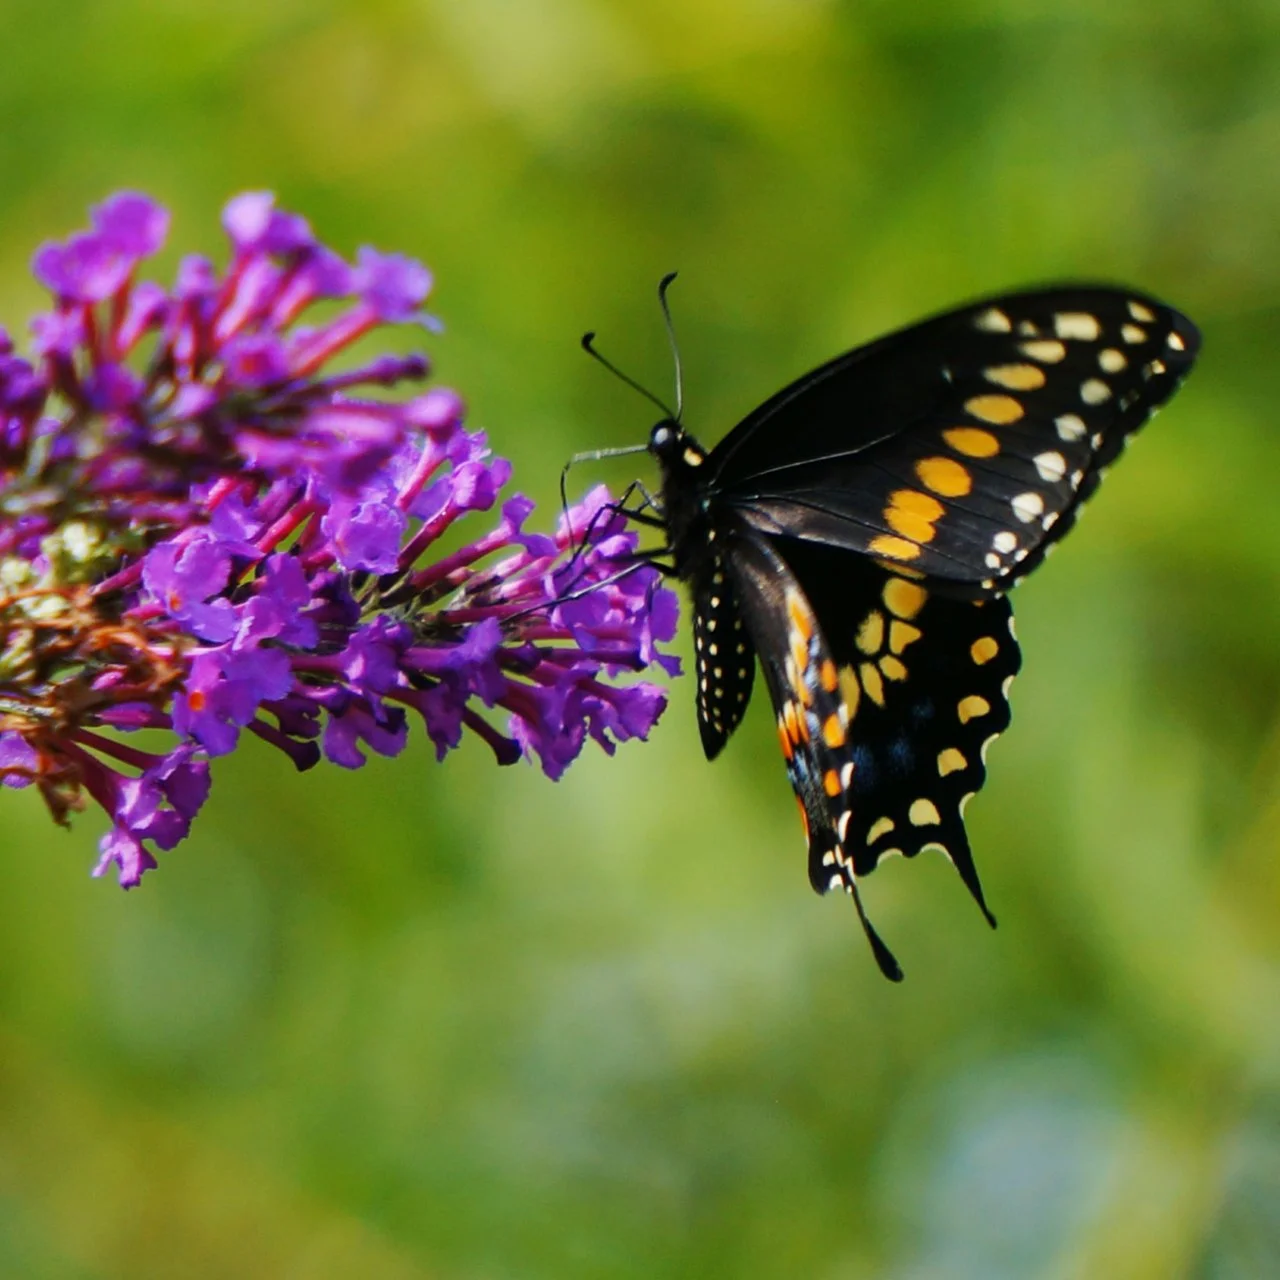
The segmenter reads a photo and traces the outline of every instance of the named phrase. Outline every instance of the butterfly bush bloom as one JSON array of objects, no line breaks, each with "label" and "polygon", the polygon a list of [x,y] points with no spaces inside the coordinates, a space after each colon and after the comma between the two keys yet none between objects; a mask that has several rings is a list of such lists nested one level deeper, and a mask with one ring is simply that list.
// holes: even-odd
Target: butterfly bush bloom
[{"label": "butterfly bush bloom", "polygon": [[307,770],[324,759],[347,768],[402,750],[415,713],[441,758],[471,729],[507,764],[529,755],[557,779],[590,737],[611,753],[618,742],[647,735],[666,703],[660,687],[619,678],[655,665],[675,674],[678,663],[658,647],[674,635],[676,602],[653,568],[635,561],[636,537],[600,487],[561,517],[553,533],[526,532],[533,502],[507,490],[511,464],[491,453],[484,433],[466,429],[460,397],[440,387],[402,394],[429,372],[422,354],[354,357],[351,346],[383,324],[433,325],[422,309],[432,278],[418,262],[363,247],[352,264],[318,242],[304,218],[278,210],[270,193],[241,194],[223,212],[231,259],[223,271],[203,257],[184,257],[169,288],[139,277],[140,264],[164,244],[169,216],[144,195],[121,193],[92,211],[92,228],[37,252],[34,273],[56,298],[52,310],[35,318],[29,358],[0,330],[0,779],[8,787],[36,786],[60,824],[90,796],[112,819],[95,875],[114,867],[127,888],[186,835],[210,788],[209,763],[252,733]]}]

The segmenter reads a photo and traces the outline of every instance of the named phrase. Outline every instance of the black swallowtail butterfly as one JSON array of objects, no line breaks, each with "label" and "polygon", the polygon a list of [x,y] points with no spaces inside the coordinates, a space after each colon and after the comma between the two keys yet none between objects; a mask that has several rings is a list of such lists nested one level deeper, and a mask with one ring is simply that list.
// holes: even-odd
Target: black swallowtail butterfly
[{"label": "black swallowtail butterfly", "polygon": [[965,804],[984,784],[986,749],[1011,721],[1007,693],[1021,662],[1007,593],[1067,530],[1129,438],[1176,389],[1200,347],[1198,330],[1182,314],[1140,293],[1111,287],[1074,285],[997,296],[940,315],[841,355],[776,393],[708,452],[681,426],[679,409],[652,428],[647,447],[662,468],[659,512],[675,574],[688,584],[693,598],[698,720],[705,754],[714,759],[744,715],[758,656],[776,715],[781,748],[806,828],[811,885],[820,893],[841,887],[852,896],[881,970],[896,981],[902,970],[866,919],[856,886],[885,856],[941,848],[991,923],[962,821]]}]

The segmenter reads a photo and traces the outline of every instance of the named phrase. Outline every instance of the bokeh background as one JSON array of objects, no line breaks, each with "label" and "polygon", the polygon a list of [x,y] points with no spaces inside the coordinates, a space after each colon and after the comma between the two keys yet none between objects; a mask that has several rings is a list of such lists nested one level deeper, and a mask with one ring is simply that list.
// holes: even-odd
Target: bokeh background
[{"label": "bokeh background", "polygon": [[[37,242],[81,225],[87,205],[120,186],[144,188],[174,209],[176,246],[221,253],[218,208],[235,191],[269,186],[344,252],[365,242],[422,256],[437,272],[435,361],[551,518],[558,469],[572,450],[642,441],[652,411],[577,351],[586,327],[630,370],[665,391],[671,370],[652,289],[673,267],[691,427],[710,443],[775,387],[840,349],[975,293],[1065,276],[1128,280],[1185,308],[1207,334],[1201,367],[1111,477],[1070,543],[1016,597],[1026,668],[969,827],[1000,930],[990,933],[941,857],[892,863],[867,885],[869,907],[909,973],[897,989],[878,976],[848,903],[811,895],[794,808],[761,704],[714,768],[701,761],[687,679],[650,744],[585,758],[555,786],[527,765],[500,771],[477,743],[438,765],[420,737],[399,760],[298,778],[256,741],[223,762],[198,832],[132,895],[90,878],[99,818],[56,832],[30,796],[5,794],[0,848],[0,1275],[26,1277],[898,1277],[1259,1277],[1280,1274],[1280,18],[1275,0],[931,0],[908,4],[791,0],[85,1],[6,0],[0,10],[0,318],[17,332],[38,300],[26,266]],[[583,478],[626,482],[635,470],[620,462]]]}]

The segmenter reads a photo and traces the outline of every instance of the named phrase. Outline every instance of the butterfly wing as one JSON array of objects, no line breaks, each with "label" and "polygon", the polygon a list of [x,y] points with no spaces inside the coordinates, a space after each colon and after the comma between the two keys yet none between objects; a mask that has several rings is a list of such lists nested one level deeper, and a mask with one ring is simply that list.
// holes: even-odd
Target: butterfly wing
[{"label": "butterfly wing", "polygon": [[[943,850],[991,923],[963,823],[963,808],[984,783],[986,750],[1010,722],[1008,689],[1021,663],[1007,598],[973,601],[947,598],[847,551],[793,541],[777,544],[747,533],[737,541],[731,561],[748,630],[758,651],[773,703],[788,774],[804,815],[811,883],[819,893],[840,886],[856,897],[856,882],[892,853],[912,857],[929,846]],[[868,935],[886,973],[893,977],[883,946],[867,924]]]},{"label": "butterfly wing", "polygon": [[746,628],[757,650],[777,719],[779,737],[789,777],[799,803],[809,849],[809,879],[820,894],[839,886],[852,896],[879,966],[888,978],[901,981],[902,970],[866,918],[856,886],[857,871],[845,840],[850,821],[846,798],[855,767],[849,736],[850,716],[832,655],[812,609],[790,568],[765,539],[748,534],[734,540],[728,563],[738,593]]},{"label": "butterfly wing", "polygon": [[835,663],[848,716],[853,772],[841,801],[851,815],[845,835],[848,854],[858,875],[866,875],[893,852],[912,857],[925,848],[937,847],[946,853],[984,912],[989,917],[963,824],[963,808],[986,780],[985,757],[990,744],[1010,724],[1009,687],[1021,664],[1008,597],[973,601],[950,598],[842,550],[790,540],[778,546],[818,620]]},{"label": "butterfly wing", "polygon": [[945,314],[841,356],[780,392],[727,435],[706,460],[707,497],[766,535],[795,537],[857,551],[930,578],[957,595],[990,596],[1006,590],[1038,563],[1047,547],[1064,533],[1128,438],[1174,391],[1199,350],[1199,334],[1189,320],[1165,305],[1137,293],[1101,287],[1072,287],[1001,296]]}]

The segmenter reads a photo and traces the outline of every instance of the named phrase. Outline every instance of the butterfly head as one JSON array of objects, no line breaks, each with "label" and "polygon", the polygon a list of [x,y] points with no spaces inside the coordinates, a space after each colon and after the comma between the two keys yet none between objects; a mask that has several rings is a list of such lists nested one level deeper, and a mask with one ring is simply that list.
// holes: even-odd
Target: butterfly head
[{"label": "butterfly head", "polygon": [[648,449],[666,471],[700,466],[706,457],[706,452],[674,418],[665,418],[653,426],[649,436]]}]

